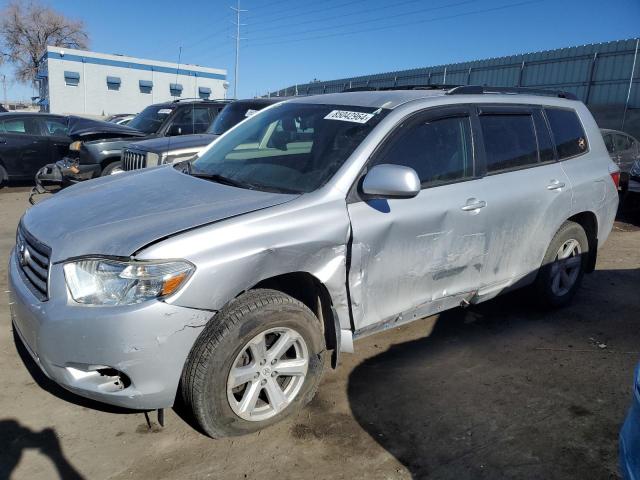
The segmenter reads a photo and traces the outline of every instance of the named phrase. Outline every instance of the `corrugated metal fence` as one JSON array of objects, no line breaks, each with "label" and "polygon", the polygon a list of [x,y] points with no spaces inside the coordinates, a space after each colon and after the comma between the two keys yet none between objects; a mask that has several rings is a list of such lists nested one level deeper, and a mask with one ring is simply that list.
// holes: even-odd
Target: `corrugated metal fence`
[{"label": "corrugated metal fence", "polygon": [[388,87],[412,85],[471,85],[510,86],[561,89],[574,93],[589,106],[601,127],[606,128],[622,129],[640,138],[640,62],[638,49],[640,39],[631,39],[595,44],[460,63],[392,72],[291,86],[270,94],[277,96],[304,95],[340,92],[347,88],[364,87]]}]

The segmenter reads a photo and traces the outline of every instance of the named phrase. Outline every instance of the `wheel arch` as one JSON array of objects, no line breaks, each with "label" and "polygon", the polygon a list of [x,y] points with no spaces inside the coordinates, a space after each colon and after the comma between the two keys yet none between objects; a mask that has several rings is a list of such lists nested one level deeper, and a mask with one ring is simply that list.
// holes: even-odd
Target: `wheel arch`
[{"label": "wheel arch", "polygon": [[273,289],[289,295],[302,303],[309,308],[320,321],[327,350],[338,351],[340,344],[339,338],[340,328],[337,317],[333,307],[333,301],[328,289],[319,279],[310,273],[302,271],[297,271],[277,275],[262,280],[247,290],[264,289]]},{"label": "wheel arch", "polygon": [[121,156],[110,156],[100,161],[100,165],[102,170],[105,168],[110,164],[119,161],[121,161]]},{"label": "wheel arch", "polygon": [[597,258],[598,242],[598,222],[597,217],[593,211],[584,211],[574,215],[566,220],[574,222],[582,226],[586,233],[589,245],[589,256],[586,271],[589,272],[594,272]]}]

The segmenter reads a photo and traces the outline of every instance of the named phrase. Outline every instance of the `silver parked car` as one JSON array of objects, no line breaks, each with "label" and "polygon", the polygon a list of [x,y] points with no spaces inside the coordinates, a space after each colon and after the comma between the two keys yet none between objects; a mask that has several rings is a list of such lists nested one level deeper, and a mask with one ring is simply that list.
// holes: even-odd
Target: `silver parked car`
[{"label": "silver parked car", "polygon": [[624,132],[608,129],[601,129],[605,145],[613,161],[617,164],[621,171],[620,186],[620,190],[627,191],[629,186],[631,173],[635,163],[640,163],[640,142],[630,135]]},{"label": "silver parked car", "polygon": [[315,395],[328,354],[334,367],[340,352],[352,352],[354,339],[462,305],[478,303],[515,288],[531,284],[539,303],[553,308],[568,304],[586,273],[594,269],[597,250],[609,235],[617,207],[618,168],[611,162],[596,123],[584,105],[565,94],[536,95],[476,87],[460,87],[449,91],[433,90],[351,92],[293,99],[264,109],[218,138],[195,161],[126,173],[73,186],[31,208],[21,219],[9,269],[13,324],[18,335],[47,376],[69,390],[106,403],[140,409],[171,407],[179,393],[205,432],[214,437],[254,432],[300,409]]}]

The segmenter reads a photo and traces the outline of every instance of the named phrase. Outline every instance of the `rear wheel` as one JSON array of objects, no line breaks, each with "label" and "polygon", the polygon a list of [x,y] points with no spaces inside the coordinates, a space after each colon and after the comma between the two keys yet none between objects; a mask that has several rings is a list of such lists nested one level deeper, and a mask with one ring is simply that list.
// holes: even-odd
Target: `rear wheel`
[{"label": "rear wheel", "polygon": [[589,253],[589,245],[586,233],[582,226],[574,222],[566,221],[556,233],[549,246],[545,255],[542,266],[538,274],[535,286],[539,299],[545,307],[557,308],[567,305],[571,300],[579,287],[587,265]]},{"label": "rear wheel", "polygon": [[184,401],[203,430],[212,437],[240,435],[256,431],[277,422],[306,405],[315,395],[324,367],[324,342],[319,319],[304,305],[286,294],[272,290],[256,290],[245,293],[231,302],[207,326],[194,345],[184,368],[181,386]]}]

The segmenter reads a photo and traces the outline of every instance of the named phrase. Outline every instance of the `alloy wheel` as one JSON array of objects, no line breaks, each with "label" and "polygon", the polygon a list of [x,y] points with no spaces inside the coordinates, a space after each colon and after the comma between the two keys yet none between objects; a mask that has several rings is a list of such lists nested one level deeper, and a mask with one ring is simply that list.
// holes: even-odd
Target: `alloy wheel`
[{"label": "alloy wheel", "polygon": [[551,289],[554,295],[559,297],[568,293],[575,284],[580,273],[582,261],[581,254],[582,253],[580,243],[574,239],[569,239],[562,244],[557,253],[551,268]]},{"label": "alloy wheel", "polygon": [[227,379],[227,398],[234,413],[244,420],[253,421],[264,421],[280,413],[294,400],[304,383],[309,365],[308,348],[302,336],[293,329],[285,327],[277,327],[259,333],[244,346],[233,362]]}]

